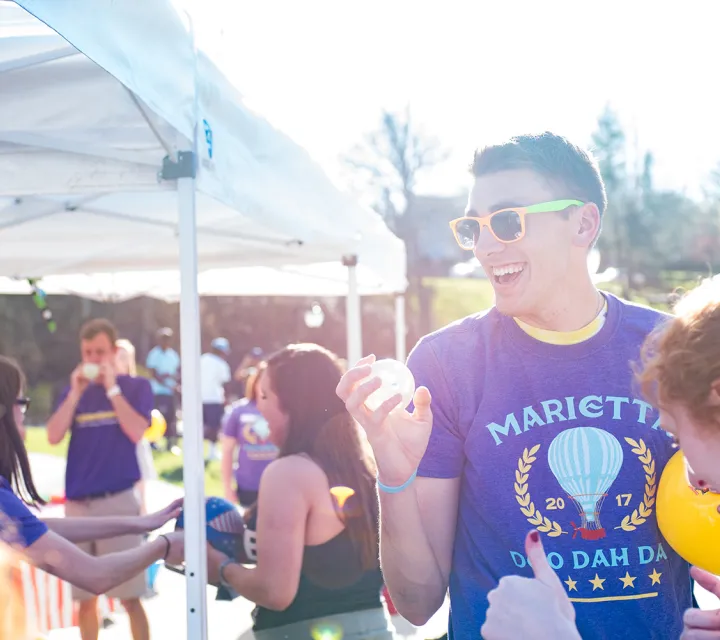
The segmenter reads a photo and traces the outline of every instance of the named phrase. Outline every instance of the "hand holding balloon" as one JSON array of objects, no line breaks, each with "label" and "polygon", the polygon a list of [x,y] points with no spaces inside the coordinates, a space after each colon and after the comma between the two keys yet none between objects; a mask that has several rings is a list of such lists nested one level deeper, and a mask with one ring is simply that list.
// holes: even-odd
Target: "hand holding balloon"
[{"label": "hand holding balloon", "polygon": [[[417,470],[428,444],[432,427],[431,397],[428,389],[422,386],[415,390],[415,382],[411,372],[401,363],[389,360],[376,362],[374,356],[370,355],[359,361],[356,366],[348,370],[342,377],[336,391],[339,397],[343,400],[348,411],[364,429],[375,456],[379,471],[379,476],[383,483],[390,486],[399,486],[407,482]],[[412,399],[414,407],[411,414],[406,408]]]}]

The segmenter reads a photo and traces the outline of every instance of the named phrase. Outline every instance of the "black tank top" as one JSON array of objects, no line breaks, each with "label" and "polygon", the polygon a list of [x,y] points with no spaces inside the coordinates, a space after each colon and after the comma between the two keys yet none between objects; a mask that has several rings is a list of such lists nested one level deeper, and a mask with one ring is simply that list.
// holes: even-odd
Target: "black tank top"
[{"label": "black tank top", "polygon": [[276,611],[257,606],[253,613],[254,630],[268,629],[319,617],[377,608],[382,608],[381,591],[383,580],[379,567],[366,571],[362,569],[360,557],[353,547],[348,531],[344,530],[328,542],[313,546],[305,546],[297,595],[288,608],[282,611]]}]

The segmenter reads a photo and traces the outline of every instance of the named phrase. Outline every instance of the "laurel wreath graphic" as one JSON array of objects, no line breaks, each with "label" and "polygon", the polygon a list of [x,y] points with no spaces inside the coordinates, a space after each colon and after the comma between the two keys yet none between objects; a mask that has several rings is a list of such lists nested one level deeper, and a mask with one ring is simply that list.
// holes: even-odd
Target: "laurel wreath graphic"
[{"label": "laurel wreath graphic", "polygon": [[647,518],[652,514],[652,508],[655,502],[656,497],[656,474],[655,463],[651,452],[642,439],[635,441],[634,439],[626,437],[625,441],[632,447],[631,451],[636,454],[643,466],[646,481],[643,498],[638,507],[629,515],[624,517],[619,526],[614,529],[621,529],[625,531],[633,531],[639,526],[646,522]]},{"label": "laurel wreath graphic", "polygon": [[557,537],[563,534],[567,534],[558,523],[542,515],[539,509],[536,508],[531,498],[528,488],[528,476],[533,464],[536,460],[536,455],[541,445],[537,444],[529,450],[525,448],[522,455],[518,460],[518,466],[515,473],[515,480],[514,487],[516,495],[516,499],[520,506],[521,512],[525,515],[528,522],[536,527],[538,531],[545,533],[550,537]]}]

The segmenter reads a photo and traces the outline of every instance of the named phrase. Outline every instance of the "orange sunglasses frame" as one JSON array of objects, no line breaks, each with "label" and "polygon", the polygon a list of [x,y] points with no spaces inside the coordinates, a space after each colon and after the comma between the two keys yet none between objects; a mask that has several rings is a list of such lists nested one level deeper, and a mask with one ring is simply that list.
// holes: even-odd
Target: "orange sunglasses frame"
[{"label": "orange sunglasses frame", "polygon": [[[479,225],[479,234],[485,226],[497,241],[504,244],[509,244],[521,240],[525,234],[525,216],[530,213],[537,213],[560,212],[572,206],[583,206],[584,202],[577,200],[556,200],[523,207],[511,207],[495,211],[484,217],[463,216],[448,222],[458,245],[464,250],[472,251],[476,245],[467,248],[461,241],[457,232],[457,226],[461,221],[468,220],[476,221]],[[491,226],[491,221],[494,216],[508,211],[512,211],[517,213],[520,219],[521,232],[519,236],[511,240],[504,240],[498,237]]]}]

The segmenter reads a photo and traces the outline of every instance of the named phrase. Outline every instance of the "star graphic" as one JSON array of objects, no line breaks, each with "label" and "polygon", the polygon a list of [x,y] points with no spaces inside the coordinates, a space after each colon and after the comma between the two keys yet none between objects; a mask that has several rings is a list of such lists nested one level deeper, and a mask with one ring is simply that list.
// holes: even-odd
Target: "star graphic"
[{"label": "star graphic", "polygon": [[604,590],[603,584],[605,580],[606,579],[600,579],[597,573],[594,579],[588,581],[593,585],[593,591],[598,590],[596,589]]},{"label": "star graphic", "polygon": [[662,574],[663,573],[658,573],[656,569],[654,569],[653,573],[648,575],[652,581],[651,585],[660,584],[660,578]]},{"label": "star graphic", "polygon": [[634,587],[634,581],[637,577],[631,577],[627,571],[624,577],[619,578],[623,583],[623,589],[624,589],[628,587]]},{"label": "star graphic", "polygon": [[570,576],[568,576],[568,578],[565,582],[565,583],[568,587],[568,591],[577,591],[577,587],[576,586],[577,582],[573,580],[572,580]]}]

